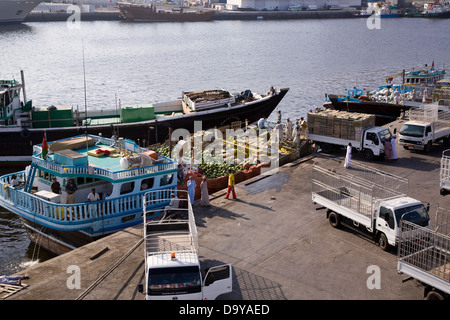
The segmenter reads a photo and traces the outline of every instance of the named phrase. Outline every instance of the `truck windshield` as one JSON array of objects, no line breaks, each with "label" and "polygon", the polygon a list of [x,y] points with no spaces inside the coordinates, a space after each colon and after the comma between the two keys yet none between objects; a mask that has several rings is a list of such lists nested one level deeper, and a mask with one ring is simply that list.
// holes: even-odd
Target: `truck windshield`
[{"label": "truck windshield", "polygon": [[200,272],[198,267],[192,266],[194,267],[181,267],[163,268],[149,269],[148,292],[149,295],[167,295],[182,294],[200,292],[201,290],[201,281]]},{"label": "truck windshield", "polygon": [[383,130],[378,133],[380,141],[384,142],[383,143],[387,140],[389,140],[390,142],[390,140],[392,136],[392,135],[389,129],[385,129]]},{"label": "truck windshield", "polygon": [[402,135],[414,137],[423,137],[424,133],[424,127],[419,125],[405,124],[401,127],[400,134]]},{"label": "truck windshield", "polygon": [[397,225],[400,225],[400,220],[403,216],[404,219],[408,221],[421,226],[425,226],[428,225],[429,217],[428,213],[426,209],[423,204],[419,204],[421,205],[417,205],[409,207],[402,208],[395,210],[395,214],[397,222]]}]

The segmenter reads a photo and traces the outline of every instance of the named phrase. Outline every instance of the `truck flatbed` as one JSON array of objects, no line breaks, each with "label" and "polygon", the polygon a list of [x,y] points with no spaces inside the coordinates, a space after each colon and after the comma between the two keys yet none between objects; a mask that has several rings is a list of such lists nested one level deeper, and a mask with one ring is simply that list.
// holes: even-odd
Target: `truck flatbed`
[{"label": "truck flatbed", "polygon": [[405,274],[416,279],[430,288],[436,289],[450,295],[450,237],[438,228],[434,230],[426,227],[421,227],[407,221],[402,221],[401,230],[399,234],[400,239],[399,243],[398,262],[397,268],[399,273]]}]

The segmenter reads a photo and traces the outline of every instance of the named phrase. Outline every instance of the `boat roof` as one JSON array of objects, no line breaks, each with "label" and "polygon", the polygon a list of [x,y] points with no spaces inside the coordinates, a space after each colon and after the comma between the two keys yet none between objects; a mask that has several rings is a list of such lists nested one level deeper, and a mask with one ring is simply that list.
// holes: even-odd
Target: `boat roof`
[{"label": "boat roof", "polygon": [[442,75],[446,74],[445,70],[434,70],[436,69],[430,70],[425,70],[424,69],[420,70],[412,71],[405,73],[405,77],[429,77],[433,76]]},{"label": "boat roof", "polygon": [[43,149],[41,144],[34,146],[33,150],[32,163],[40,169],[49,172],[58,176],[68,177],[72,176],[76,177],[85,176],[96,177],[113,182],[134,179],[138,176],[142,177],[172,173],[176,170],[176,165],[172,159],[170,159],[144,148],[139,147],[134,141],[121,138],[116,140],[93,135],[81,135],[70,138],[53,141],[48,143],[48,153],[44,160],[42,156]]}]

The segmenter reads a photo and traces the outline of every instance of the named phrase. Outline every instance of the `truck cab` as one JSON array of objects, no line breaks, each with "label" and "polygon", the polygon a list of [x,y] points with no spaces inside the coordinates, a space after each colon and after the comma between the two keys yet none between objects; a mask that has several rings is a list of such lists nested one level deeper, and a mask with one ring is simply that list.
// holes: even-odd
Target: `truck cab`
[{"label": "truck cab", "polygon": [[427,209],[421,201],[408,197],[398,197],[380,202],[376,217],[375,226],[379,245],[385,250],[390,246],[388,245],[394,246],[397,244],[397,240],[399,236],[400,221],[403,219],[421,226],[429,226],[430,220]]},{"label": "truck cab", "polygon": [[424,122],[416,121],[409,121],[404,124],[400,130],[399,140],[399,144],[403,146],[406,149],[412,149],[425,150],[429,151],[433,140],[433,131],[432,124]]},{"label": "truck cab", "polygon": [[361,150],[365,158],[369,160],[376,156],[384,156],[384,142],[391,139],[392,135],[388,128],[380,127],[372,127],[367,129],[363,133],[363,137]]},{"label": "truck cab", "polygon": [[409,111],[409,121],[405,123],[400,130],[399,143],[401,145],[406,149],[413,149],[424,150],[425,152],[429,152],[434,142],[441,140],[446,144],[449,144],[450,138],[450,111],[447,107],[443,107],[436,105],[432,105],[423,108],[411,109]]},{"label": "truck cab", "polygon": [[232,292],[232,274],[230,265],[224,265],[213,267],[207,270],[205,276],[202,275],[198,258],[193,253],[174,252],[172,253],[165,253],[159,256],[148,257],[150,259],[159,261],[150,261],[146,271],[145,290],[147,300],[158,300],[162,299],[173,300],[213,300],[222,294]]}]

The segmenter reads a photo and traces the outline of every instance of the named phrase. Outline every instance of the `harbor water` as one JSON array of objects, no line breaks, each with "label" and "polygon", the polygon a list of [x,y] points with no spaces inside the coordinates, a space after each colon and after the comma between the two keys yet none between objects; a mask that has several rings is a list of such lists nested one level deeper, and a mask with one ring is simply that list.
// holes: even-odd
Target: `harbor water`
[{"label": "harbor water", "polygon": [[[438,68],[450,66],[449,48],[450,19],[383,18],[378,29],[369,29],[365,18],[354,19],[337,19],[258,21],[215,21],[196,23],[127,23],[119,21],[81,21],[76,25],[59,22],[26,23],[20,26],[0,26],[0,42],[2,46],[2,58],[0,62],[0,79],[20,79],[20,70],[24,70],[27,98],[32,99],[35,106],[72,105],[81,109],[113,108],[122,105],[163,101],[180,97],[183,91],[201,90],[222,88],[234,92],[249,90],[265,93],[273,86],[277,88],[286,87],[291,89],[279,106],[284,118],[297,119],[324,103],[325,93],[344,93],[345,89],[355,87],[374,89],[385,83],[385,76],[435,63]],[[0,274],[10,274],[18,272],[29,265],[49,258],[48,254],[31,244],[19,219],[8,211],[0,209]]]}]

